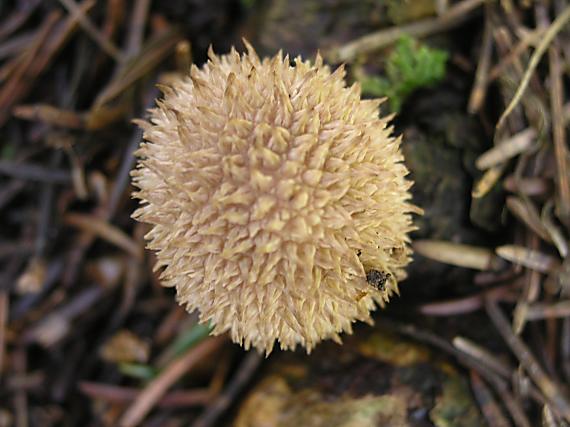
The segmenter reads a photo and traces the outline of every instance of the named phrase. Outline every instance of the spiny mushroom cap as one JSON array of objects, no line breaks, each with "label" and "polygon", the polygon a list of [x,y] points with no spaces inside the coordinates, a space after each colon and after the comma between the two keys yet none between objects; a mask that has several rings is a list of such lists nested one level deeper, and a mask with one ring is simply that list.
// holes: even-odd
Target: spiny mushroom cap
[{"label": "spiny mushroom cap", "polygon": [[[323,338],[340,339],[338,333],[351,331],[351,323],[357,320],[371,322],[370,311],[386,302],[402,277],[410,256],[407,233],[413,229],[410,213],[418,210],[408,202],[410,182],[406,180],[399,139],[392,137],[386,119],[378,119],[379,100],[361,100],[358,84],[346,88],[343,67],[332,73],[318,55],[314,65],[297,57],[292,66],[288,57],[277,56],[262,61],[248,44],[248,53],[240,55],[234,50],[224,57],[209,53],[209,61],[200,69],[193,67],[189,75],[162,89],[165,96],[151,112],[150,123],[140,121],[146,141],[137,152],[139,166],[131,173],[141,205],[133,217],[153,226],[147,235],[148,247],[156,252],[157,265],[163,285],[177,288],[177,300],[190,311],[199,310],[201,322],[211,321],[214,335],[229,331],[234,342],[269,353],[277,339],[282,349],[293,349],[298,342],[309,351]],[[366,270],[380,269],[389,279],[380,290],[366,282]]]}]

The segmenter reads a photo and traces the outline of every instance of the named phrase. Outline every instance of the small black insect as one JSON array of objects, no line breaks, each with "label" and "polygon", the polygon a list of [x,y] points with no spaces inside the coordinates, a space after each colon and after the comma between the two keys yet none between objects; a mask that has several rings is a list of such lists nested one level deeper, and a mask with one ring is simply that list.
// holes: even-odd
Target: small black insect
[{"label": "small black insect", "polygon": [[385,285],[387,281],[391,276],[392,274],[372,269],[367,272],[366,275],[367,282],[378,290],[381,291],[385,291],[386,289]]}]

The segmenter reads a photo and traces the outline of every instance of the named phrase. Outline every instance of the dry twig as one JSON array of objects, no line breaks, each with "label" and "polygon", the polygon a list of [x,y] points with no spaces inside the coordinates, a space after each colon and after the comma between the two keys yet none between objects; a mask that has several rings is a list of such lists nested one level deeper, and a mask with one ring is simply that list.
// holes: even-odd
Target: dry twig
[{"label": "dry twig", "polygon": [[[79,383],[79,388],[81,392],[92,398],[115,403],[129,403],[135,400],[139,396],[141,391],[139,389],[84,381]],[[157,401],[156,406],[163,408],[187,408],[191,406],[202,406],[207,404],[212,398],[212,392],[208,389],[194,389],[192,390],[177,390],[167,393]]]},{"label": "dry twig", "polygon": [[[568,227],[570,227],[570,185],[568,159],[568,154],[566,136],[566,128],[563,115],[563,102],[564,90],[559,53],[556,45],[552,45],[549,50],[551,90],[550,94],[554,145],[556,163],[557,167],[556,174],[556,180],[558,191],[558,201],[557,205],[558,215],[562,222]],[[568,8],[568,20],[570,20],[570,5]]]},{"label": "dry twig", "polygon": [[486,305],[487,311],[494,324],[526,371],[546,397],[566,420],[570,421],[570,403],[564,392],[560,388],[545,372],[523,341],[513,333],[507,320],[495,302],[488,300]]},{"label": "dry twig", "polygon": [[503,413],[499,405],[496,401],[490,389],[486,385],[481,378],[475,371],[471,370],[470,372],[472,389],[473,389],[474,395],[478,402],[482,412],[486,420],[490,427],[510,427],[510,423]]},{"label": "dry twig", "polygon": [[520,101],[525,91],[534,72],[547,48],[556,36],[561,30],[570,20],[570,6],[568,6],[561,15],[559,15],[545,33],[532,56],[527,69],[521,81],[513,98],[499,119],[496,127],[498,129],[502,127],[506,119]]},{"label": "dry twig", "polygon": [[120,63],[123,59],[120,50],[104,35],[100,32],[76,3],[72,0],[59,0],[60,2],[77,21],[84,30],[101,48],[105,52],[115,60]]},{"label": "dry twig", "polygon": [[214,400],[210,406],[206,408],[205,412],[192,425],[192,427],[210,427],[215,425],[219,418],[229,407],[254,374],[261,363],[262,358],[258,353],[250,352],[245,358],[234,377],[219,397]]},{"label": "dry twig", "polygon": [[485,99],[489,77],[489,70],[491,62],[491,58],[493,49],[492,24],[488,15],[489,13],[487,8],[483,35],[477,68],[475,76],[475,80],[468,103],[468,111],[472,114],[477,113],[480,109]]},{"label": "dry twig", "polygon": [[224,337],[215,337],[204,341],[195,347],[189,349],[184,355],[177,359],[162,372],[157,378],[150,382],[144,390],[139,394],[134,402],[126,411],[121,418],[119,424],[122,427],[133,427],[139,424],[153,407],[164,395],[169,388],[201,360],[216,350],[224,343]]},{"label": "dry twig", "polygon": [[119,247],[137,259],[142,259],[143,254],[142,252],[143,248],[123,231],[106,221],[96,217],[88,215],[75,213],[67,213],[64,218],[64,222],[68,225],[75,227],[99,237]]},{"label": "dry twig", "polygon": [[0,379],[2,376],[3,370],[5,357],[6,353],[6,331],[8,319],[9,303],[9,299],[7,290],[0,290]]},{"label": "dry twig", "polygon": [[410,24],[391,28],[364,36],[345,45],[331,51],[324,55],[332,62],[351,62],[357,55],[380,49],[393,43],[403,35],[407,34],[414,37],[423,37],[438,32],[442,32],[459,25],[463,20],[467,18],[471,12],[481,6],[486,0],[464,0],[450,8],[440,16],[430,19],[414,22]]}]

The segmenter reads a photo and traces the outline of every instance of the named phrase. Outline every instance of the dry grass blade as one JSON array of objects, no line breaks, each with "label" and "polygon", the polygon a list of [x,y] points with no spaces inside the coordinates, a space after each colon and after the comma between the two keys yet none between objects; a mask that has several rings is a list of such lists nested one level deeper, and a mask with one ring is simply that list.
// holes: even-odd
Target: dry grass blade
[{"label": "dry grass blade", "polygon": [[489,80],[493,81],[502,75],[506,71],[507,67],[511,65],[516,61],[520,61],[520,55],[527,51],[529,46],[532,46],[538,43],[544,34],[545,30],[541,29],[537,29],[531,32],[521,39],[516,46],[512,48],[506,56],[502,56],[501,61],[492,68],[489,73]]},{"label": "dry grass blade", "polygon": [[485,170],[505,162],[518,155],[527,151],[534,146],[536,135],[536,131],[532,128],[528,128],[514,135],[510,138],[501,142],[481,155],[476,161],[476,167],[481,170]]},{"label": "dry grass blade", "polygon": [[[515,334],[520,335],[525,327],[528,318],[526,318],[529,304],[535,302],[539,297],[542,284],[542,276],[540,272],[536,270],[531,269],[525,272],[525,280],[523,290],[517,301],[513,314],[512,328]],[[539,247],[539,243],[538,238],[532,234],[528,246],[530,250],[537,250]]]},{"label": "dry grass blade", "polygon": [[0,59],[4,59],[20,52],[24,49],[33,41],[34,37],[33,31],[30,31],[23,34],[14,37],[8,40],[0,45]]},{"label": "dry grass blade", "polygon": [[533,427],[526,414],[522,404],[518,396],[512,394],[509,389],[505,386],[501,386],[493,384],[496,394],[500,395],[502,401],[507,409],[516,427]]},{"label": "dry grass blade", "polygon": [[[115,179],[115,183],[110,194],[107,210],[107,217],[111,217],[116,211],[119,205],[119,201],[130,181],[130,172],[132,169],[135,162],[135,158],[134,154],[139,145],[143,135],[141,128],[137,127],[133,132],[128,144],[124,152],[122,161]],[[158,90],[154,87],[147,95],[145,105],[145,109],[149,109],[153,105],[158,94]]]},{"label": "dry grass blade", "polygon": [[570,317],[566,317],[562,322],[562,330],[560,336],[560,347],[562,363],[562,371],[565,379],[567,383],[570,382]]},{"label": "dry grass blade", "polygon": [[565,124],[569,124],[567,123],[570,122],[570,102],[566,102],[563,107],[563,119]]},{"label": "dry grass blade", "polygon": [[26,332],[23,338],[24,342],[28,344],[35,342],[46,348],[52,347],[67,336],[73,328],[72,322],[74,318],[87,311],[103,296],[103,290],[99,287],[91,287],[81,292],[77,295],[68,303],[51,312],[47,317],[41,320],[31,329]]},{"label": "dry grass blade", "polygon": [[447,301],[423,304],[418,308],[422,314],[432,316],[448,316],[468,313],[478,310],[484,306],[485,298],[491,298],[495,300],[502,301],[508,300],[513,301],[515,297],[513,291],[513,287],[510,283],[480,293],[476,295],[456,299]]},{"label": "dry grass blade", "polygon": [[133,427],[139,424],[153,407],[164,395],[168,389],[194,366],[200,361],[215,351],[223,344],[224,340],[222,337],[215,337],[204,341],[196,346],[189,349],[184,355],[177,359],[170,365],[156,378],[149,383],[123,415],[119,423],[120,427]]},{"label": "dry grass blade", "polygon": [[551,189],[551,187],[546,179],[541,177],[515,177],[515,175],[509,175],[503,180],[503,185],[506,190],[513,193],[518,193],[527,196],[542,196],[547,194]]},{"label": "dry grass blade", "polygon": [[479,404],[481,411],[490,427],[510,427],[511,424],[503,413],[499,405],[496,401],[491,391],[475,371],[471,370],[470,372],[472,389],[475,397]]},{"label": "dry grass blade", "polygon": [[28,19],[35,10],[42,2],[41,0],[31,0],[26,2],[28,4],[21,8],[17,10],[9,16],[5,17],[4,21],[0,25],[0,41],[15,31]]},{"label": "dry grass blade", "polygon": [[192,47],[189,41],[183,40],[177,44],[176,49],[176,68],[179,73],[187,74],[191,68],[192,62]]},{"label": "dry grass blade", "polygon": [[545,33],[533,54],[531,58],[527,69],[520,84],[519,85],[513,98],[499,119],[496,127],[501,128],[504,124],[506,119],[511,113],[520,101],[529,83],[531,78],[543,55],[546,51],[549,45],[566,24],[570,21],[570,6],[568,6],[555,20]]},{"label": "dry grass blade", "polygon": [[543,407],[542,416],[542,426],[545,427],[559,427],[560,425],[555,418],[554,415],[548,405],[544,405]]},{"label": "dry grass blade", "polygon": [[15,58],[0,69],[0,76],[1,80],[8,79],[0,89],[0,126],[9,116],[11,106],[17,103],[12,99],[18,96],[18,94],[25,91],[26,84],[29,80],[31,72],[30,71],[45,40],[61,18],[61,14],[57,11],[48,14],[27,47]]},{"label": "dry grass blade", "polygon": [[127,14],[126,7],[126,0],[107,0],[107,6],[105,16],[101,29],[102,33],[109,39],[112,39],[115,34],[117,33],[118,29],[122,26]]},{"label": "dry grass blade", "polygon": [[496,248],[496,253],[502,258],[513,263],[544,273],[550,273],[556,270],[560,265],[560,261],[553,257],[544,253],[521,246],[515,245],[506,245]]},{"label": "dry grass blade", "polygon": [[506,205],[509,210],[529,228],[544,240],[548,242],[551,242],[550,234],[543,224],[536,208],[530,200],[526,200],[513,196],[509,196],[506,200]]},{"label": "dry grass blade", "polygon": [[91,21],[76,3],[72,0],[59,0],[60,2],[77,21],[86,33],[98,44],[101,49],[118,62],[122,62],[122,56],[120,50],[106,37],[97,29]]},{"label": "dry grass blade", "polygon": [[262,362],[262,358],[260,354],[253,352],[249,352],[240,366],[236,374],[224,391],[218,398],[216,398],[200,417],[192,424],[192,427],[210,427],[215,426],[222,414],[227,410],[255,373]]},{"label": "dry grass blade", "polygon": [[127,56],[135,55],[139,52],[142,45],[143,37],[151,2],[150,0],[137,0],[134,5],[132,15],[127,42]]},{"label": "dry grass blade", "polygon": [[64,216],[64,222],[68,225],[75,227],[99,237],[119,247],[127,252],[137,259],[142,259],[142,247],[123,231],[100,218],[89,215],[69,213]]},{"label": "dry grass blade", "polygon": [[121,102],[108,106],[98,106],[85,113],[85,126],[87,130],[98,130],[103,129],[114,123],[124,119],[130,111],[130,105],[126,102]]},{"label": "dry grass blade", "polygon": [[101,106],[87,112],[78,112],[69,110],[65,110],[46,104],[21,105],[14,108],[13,112],[14,116],[24,120],[39,121],[55,126],[71,129],[99,130],[104,128],[115,122],[122,120],[128,112],[128,105],[125,103],[121,103],[111,106]]},{"label": "dry grass blade", "polygon": [[513,312],[513,317],[512,326],[513,332],[517,335],[521,335],[526,325],[528,318],[527,319],[528,307],[528,302],[523,299],[518,301]]},{"label": "dry grass blade", "polygon": [[[179,327],[183,324],[184,320],[189,320],[186,310],[179,306],[174,306],[167,315],[162,317],[160,325],[159,325],[153,338],[153,342],[156,344],[162,345],[166,344],[169,340],[173,340]],[[158,361],[161,356],[157,356]]]},{"label": "dry grass blade", "polygon": [[485,0],[464,0],[450,8],[443,14],[435,18],[414,22],[410,24],[391,28],[364,36],[345,45],[328,52],[325,56],[332,62],[350,62],[358,55],[382,48],[393,43],[404,34],[407,34],[414,37],[423,37],[438,32],[442,32],[459,25],[473,11],[485,3]]},{"label": "dry grass blade", "polygon": [[[79,383],[79,389],[86,395],[94,399],[115,403],[128,403],[134,401],[140,393],[141,389],[104,384],[83,381]],[[174,408],[178,407],[187,408],[191,406],[202,406],[207,404],[212,398],[212,394],[209,389],[194,389],[190,390],[173,391],[164,395],[157,403],[157,407],[166,408]]]},{"label": "dry grass blade", "polygon": [[555,407],[560,414],[568,421],[570,421],[570,403],[567,397],[559,387],[545,372],[523,341],[512,332],[510,325],[498,306],[493,301],[487,301],[486,307],[489,315],[501,335],[526,371],[546,397]]},{"label": "dry grass blade", "polygon": [[40,257],[32,257],[29,261],[23,272],[19,276],[16,283],[15,292],[21,295],[30,294],[35,294],[41,291],[47,275],[47,266],[45,260]]},{"label": "dry grass blade", "polygon": [[564,260],[568,254],[568,243],[561,229],[555,224],[553,216],[552,217],[553,204],[550,199],[544,206],[541,215],[541,221],[544,227],[547,231],[552,241],[556,247],[560,255]]},{"label": "dry grass blade", "polygon": [[54,169],[34,164],[24,163],[18,163],[4,160],[0,160],[0,175],[4,175],[19,179],[52,183],[65,184],[70,182],[71,177],[67,171],[59,169]]},{"label": "dry grass blade", "polygon": [[547,318],[561,318],[570,317],[570,301],[567,300],[554,303],[535,303],[528,306],[526,314],[526,320],[539,320]]},{"label": "dry grass blade", "polygon": [[448,10],[449,6],[449,0],[435,0],[435,4],[436,12],[438,15],[442,15],[443,14]]},{"label": "dry grass blade", "polygon": [[[22,64],[26,65],[30,62],[33,55],[28,54],[27,56],[21,55],[12,58],[4,63],[0,68],[0,84],[4,83],[8,79],[16,73],[19,68],[23,67]],[[36,39],[36,34],[33,34],[31,38],[28,43],[19,50],[20,52],[24,51],[28,48],[28,52],[35,52],[38,48],[38,44],[33,42],[38,39]]]},{"label": "dry grass blade", "polygon": [[49,105],[41,104],[36,104],[34,105],[24,105],[16,106],[13,111],[14,116],[21,119],[41,121],[53,125],[71,129],[80,129],[84,127],[84,120],[77,112],[63,110]]},{"label": "dry grass blade", "polygon": [[12,179],[11,181],[0,190],[0,210],[6,206],[19,192],[23,190],[26,185],[26,181],[16,179]]},{"label": "dry grass blade", "polygon": [[473,188],[471,196],[475,199],[484,197],[494,186],[498,181],[502,174],[505,168],[505,164],[503,164],[498,166],[492,167],[486,171],[483,175],[475,184]]},{"label": "dry grass blade", "polygon": [[[70,16],[57,26],[56,30],[45,40],[45,49],[41,51],[33,65],[32,70],[32,76],[37,77],[45,70],[56,54],[65,44],[73,33],[77,28],[77,20],[74,16]],[[80,8],[83,13],[87,13],[97,2],[94,0],[86,0],[81,3]]]},{"label": "dry grass blade", "polygon": [[[459,350],[443,339],[439,336],[427,330],[421,330],[412,325],[399,324],[391,322],[383,322],[398,332],[441,349],[457,358],[458,361],[465,366],[478,372],[495,390],[501,397],[504,404],[517,426],[526,427],[532,427],[518,399],[513,396],[509,390],[506,382],[485,366],[477,359],[473,359],[470,355]],[[530,395],[542,404],[541,395],[537,396],[535,392]]]},{"label": "dry grass blade", "polygon": [[8,292],[4,290],[0,290],[0,378],[2,378],[5,354],[6,354],[6,332],[9,310],[9,301]]},{"label": "dry grass blade", "polygon": [[508,379],[512,376],[513,369],[501,360],[496,357],[487,350],[468,339],[457,335],[452,342],[453,346],[477,360],[482,364],[503,377],[503,378]]},{"label": "dry grass blade", "polygon": [[167,56],[173,52],[176,45],[182,38],[181,34],[175,30],[168,30],[158,35],[155,39],[151,40],[138,56],[126,62],[121,70],[107,86],[98,96],[95,102],[95,106],[101,106],[116,97],[141,78],[156,67]]},{"label": "dry grass blade", "polygon": [[219,362],[211,378],[208,388],[212,396],[217,397],[222,391],[226,382],[226,378],[232,366],[232,354],[226,353],[221,357]]},{"label": "dry grass blade", "polygon": [[444,263],[462,267],[470,268],[478,270],[486,270],[493,269],[496,265],[496,259],[492,250],[485,248],[453,243],[444,241],[428,240],[418,240],[413,243],[414,250],[419,254],[425,257]]},{"label": "dry grass blade", "polygon": [[[19,389],[14,394],[14,402],[16,418],[16,426],[28,427],[29,423],[29,409],[27,393],[25,389]],[[21,377],[25,377],[27,373],[28,357],[27,350],[23,347],[18,347],[13,354],[13,364],[15,373]]]},{"label": "dry grass blade", "polygon": [[556,181],[558,192],[557,212],[560,219],[567,227],[570,226],[570,184],[568,160],[568,153],[566,137],[566,127],[564,122],[563,105],[564,88],[562,78],[562,69],[558,50],[555,44],[549,49],[551,91],[550,95],[552,120],[554,149],[557,169],[556,170]]},{"label": "dry grass blade", "polygon": [[488,15],[488,9],[487,11],[481,49],[475,76],[475,80],[468,103],[468,112],[474,114],[479,111],[485,99],[489,77],[489,71],[493,49],[492,23]]},{"label": "dry grass blade", "polygon": [[556,280],[555,287],[550,289],[551,292],[555,293],[559,292],[564,297],[570,296],[570,258],[566,257],[563,261],[560,269],[556,271],[553,276]]},{"label": "dry grass blade", "polygon": [[[60,14],[57,10],[46,19],[46,26],[49,28],[45,35],[41,37],[41,43],[36,54],[34,54],[25,66],[18,70],[0,90],[0,127],[8,119],[12,106],[18,104],[22,98],[24,98],[31,89],[36,79],[47,67],[56,54],[63,46],[77,27],[77,20],[72,16],[55,26],[55,22],[59,20]],[[94,6],[96,0],[85,0],[80,7],[84,13]],[[22,54],[26,58],[27,52]]]},{"label": "dry grass blade", "polygon": [[85,176],[85,172],[82,163],[77,155],[71,146],[65,149],[70,161],[72,169],[72,180],[73,186],[75,193],[80,200],[86,200],[89,196]]}]

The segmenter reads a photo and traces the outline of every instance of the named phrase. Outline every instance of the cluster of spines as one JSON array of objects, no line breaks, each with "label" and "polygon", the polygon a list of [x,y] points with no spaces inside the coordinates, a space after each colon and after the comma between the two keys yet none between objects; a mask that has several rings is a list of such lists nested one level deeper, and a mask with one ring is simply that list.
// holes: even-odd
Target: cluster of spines
[{"label": "cluster of spines", "polygon": [[[318,56],[314,65],[297,58],[294,67],[281,55],[261,61],[250,46],[242,58],[235,50],[221,58],[210,52],[210,60],[201,70],[193,66],[190,76],[164,89],[165,97],[151,113],[151,123],[142,122],[147,142],[138,150],[139,167],[133,174],[143,206],[135,213],[135,217],[154,226],[147,236],[149,248],[156,251],[163,284],[177,288],[178,300],[190,310],[198,309],[202,320],[214,323],[214,334],[229,331],[233,341],[270,352],[277,338],[283,348],[293,348],[298,342],[309,350],[324,337],[339,340],[339,332],[350,332],[354,320],[368,321],[375,301],[381,304],[397,289],[397,279],[403,277],[403,268],[408,262],[407,234],[412,228],[410,214],[416,208],[408,203],[408,184],[397,139],[392,137],[386,119],[378,119],[378,100],[361,101],[358,84],[346,89],[342,67],[331,73]],[[367,286],[365,269],[373,267],[392,273],[385,292],[374,292]]]}]

